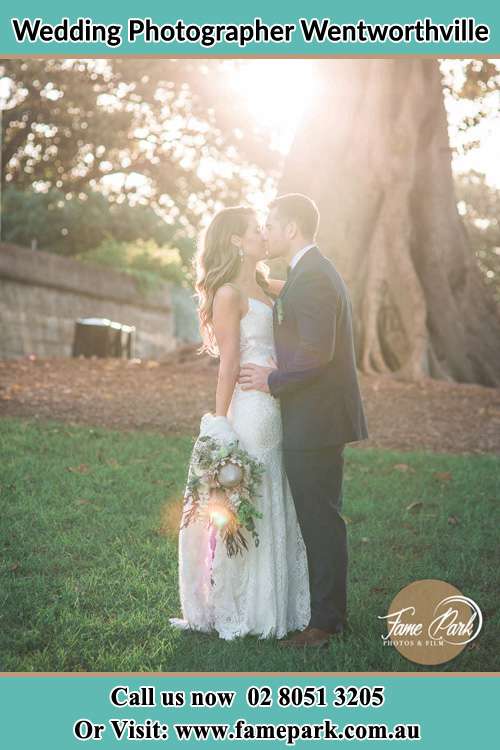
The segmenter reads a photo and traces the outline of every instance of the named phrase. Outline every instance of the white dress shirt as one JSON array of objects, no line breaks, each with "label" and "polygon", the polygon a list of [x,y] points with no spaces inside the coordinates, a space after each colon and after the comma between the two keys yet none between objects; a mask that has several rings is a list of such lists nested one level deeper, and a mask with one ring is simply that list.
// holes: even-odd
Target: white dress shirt
[{"label": "white dress shirt", "polygon": [[291,270],[292,270],[298,262],[308,250],[316,246],[314,243],[307,245],[297,252],[292,258],[289,264],[290,271]]}]

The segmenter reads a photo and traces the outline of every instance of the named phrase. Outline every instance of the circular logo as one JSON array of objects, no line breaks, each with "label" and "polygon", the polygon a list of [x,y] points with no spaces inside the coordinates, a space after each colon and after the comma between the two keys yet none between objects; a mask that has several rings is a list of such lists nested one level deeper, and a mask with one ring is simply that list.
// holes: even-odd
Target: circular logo
[{"label": "circular logo", "polygon": [[378,617],[386,622],[387,634],[381,636],[385,645],[392,645],[406,658],[416,663],[426,665],[436,665],[449,661],[458,655],[480,632],[483,620],[481,610],[473,600],[465,596],[455,587],[444,581],[432,579],[417,580],[403,588],[396,596],[390,604],[387,615]]}]

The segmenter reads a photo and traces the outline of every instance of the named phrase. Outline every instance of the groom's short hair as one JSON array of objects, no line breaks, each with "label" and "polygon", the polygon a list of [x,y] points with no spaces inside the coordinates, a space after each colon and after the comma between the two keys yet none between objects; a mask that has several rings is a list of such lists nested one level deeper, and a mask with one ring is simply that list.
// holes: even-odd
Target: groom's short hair
[{"label": "groom's short hair", "polygon": [[310,239],[314,239],[318,228],[320,215],[316,203],[310,198],[305,195],[298,193],[290,193],[279,196],[270,203],[270,209],[276,209],[278,218],[283,222],[290,221],[295,221],[305,238]]}]

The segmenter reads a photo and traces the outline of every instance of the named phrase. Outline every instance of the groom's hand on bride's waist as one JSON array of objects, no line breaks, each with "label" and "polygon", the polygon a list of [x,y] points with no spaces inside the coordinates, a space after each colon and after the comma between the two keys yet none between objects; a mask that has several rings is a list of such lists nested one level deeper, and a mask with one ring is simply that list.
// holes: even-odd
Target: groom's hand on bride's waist
[{"label": "groom's hand on bride's waist", "polygon": [[270,359],[271,366],[267,367],[250,363],[245,364],[241,366],[238,381],[242,390],[257,390],[269,393],[268,378],[270,373],[277,369],[274,360]]}]

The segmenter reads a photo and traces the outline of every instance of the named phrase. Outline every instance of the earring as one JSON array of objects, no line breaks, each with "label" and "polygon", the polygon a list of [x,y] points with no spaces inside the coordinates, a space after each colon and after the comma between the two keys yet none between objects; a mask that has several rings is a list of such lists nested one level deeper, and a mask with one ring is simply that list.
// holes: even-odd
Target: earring
[{"label": "earring", "polygon": [[244,260],[245,255],[244,251],[242,247],[240,247],[239,250],[239,256],[242,263]]}]

